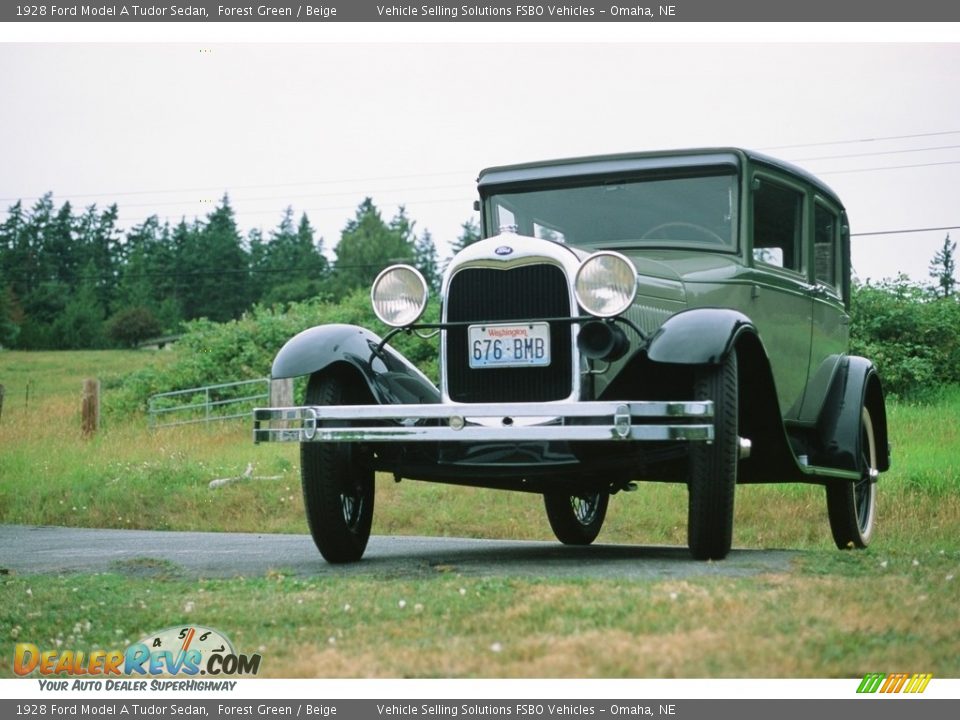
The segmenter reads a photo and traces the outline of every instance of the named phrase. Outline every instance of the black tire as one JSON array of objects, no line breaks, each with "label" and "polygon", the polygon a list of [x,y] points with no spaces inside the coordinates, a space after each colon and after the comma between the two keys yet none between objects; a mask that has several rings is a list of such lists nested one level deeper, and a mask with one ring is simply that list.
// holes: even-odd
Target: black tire
[{"label": "black tire", "polygon": [[564,544],[573,545],[589,545],[596,539],[603,525],[609,502],[609,492],[597,492],[574,495],[558,493],[544,494],[544,502],[547,516],[551,527],[557,539]]},{"label": "black tire", "polygon": [[693,558],[701,560],[724,559],[731,549],[739,448],[738,427],[738,377],[736,352],[732,350],[719,365],[696,369],[694,381],[694,399],[714,401],[715,436],[712,443],[694,442],[690,449],[688,485],[688,545]]},{"label": "black tire", "polygon": [[[306,515],[311,535],[322,556],[330,563],[345,563],[359,561],[364,552],[370,535],[374,505],[374,473],[359,447],[355,443],[305,442],[300,445],[302,488]],[[345,373],[326,373],[312,376],[306,394],[306,405],[340,405],[364,403],[364,395],[357,379]]]},{"label": "black tire", "polygon": [[877,469],[877,445],[871,413],[865,405],[861,410],[860,421],[860,468],[861,476],[858,481],[834,482],[826,486],[828,516],[834,541],[839,549],[864,548],[868,546],[872,537],[876,512],[876,483],[873,475]]}]

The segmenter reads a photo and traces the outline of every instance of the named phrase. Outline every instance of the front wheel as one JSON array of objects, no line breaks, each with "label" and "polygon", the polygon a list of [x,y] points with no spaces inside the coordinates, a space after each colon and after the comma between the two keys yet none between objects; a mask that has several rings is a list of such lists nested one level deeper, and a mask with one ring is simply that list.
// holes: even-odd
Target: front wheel
[{"label": "front wheel", "polygon": [[[305,442],[300,444],[302,489],[308,524],[315,544],[323,557],[330,563],[344,563],[357,561],[363,556],[370,534],[374,504],[374,474],[368,458],[358,444],[343,442]],[[337,405],[358,404],[364,400],[356,379],[343,373],[328,373],[311,377],[307,390],[306,401],[307,405]]]},{"label": "front wheel", "polygon": [[860,423],[860,479],[855,481],[836,481],[826,486],[828,516],[834,540],[839,549],[860,548],[867,547],[872,537],[876,512],[876,478],[878,465],[876,442],[872,417],[868,408],[864,406],[861,410]]},{"label": "front wheel", "polygon": [[604,522],[609,500],[609,492],[597,492],[572,495],[557,493],[544,494],[545,508],[550,525],[559,542],[570,545],[588,545],[596,539]]},{"label": "front wheel", "polygon": [[739,447],[738,436],[738,373],[736,352],[732,349],[719,365],[698,369],[694,381],[694,400],[712,400],[714,404],[714,439],[711,443],[696,442],[690,449],[688,487],[688,545],[693,558],[702,560],[724,559],[731,549],[734,512],[734,499],[737,476]]}]

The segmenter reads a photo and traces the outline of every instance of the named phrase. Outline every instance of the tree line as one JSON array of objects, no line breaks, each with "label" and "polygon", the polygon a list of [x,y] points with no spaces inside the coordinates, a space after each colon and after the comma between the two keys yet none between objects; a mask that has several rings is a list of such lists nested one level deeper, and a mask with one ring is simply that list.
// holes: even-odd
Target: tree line
[{"label": "tree line", "polygon": [[916,282],[904,275],[874,283],[855,284],[851,299],[851,353],[868,357],[877,364],[886,391],[900,396],[921,399],[935,397],[945,385],[960,384],[960,295],[957,291],[956,255],[957,243],[948,235],[930,262],[927,283]]},{"label": "tree line", "polygon": [[[280,304],[313,298],[336,299],[359,287],[369,287],[378,271],[394,261],[414,264],[435,289],[439,282],[442,267],[430,230],[418,234],[404,206],[388,221],[370,198],[365,198],[345,226],[334,249],[336,260],[330,261],[305,212],[297,220],[289,206],[276,227],[266,233],[256,228],[242,235],[227,194],[205,218],[171,224],[153,216],[126,231],[119,227],[116,203],[101,211],[94,204],[77,213],[68,201],[57,208],[49,192],[27,208],[19,201],[9,208],[6,220],[0,227],[0,347],[27,349],[76,349],[133,346],[149,338],[178,332],[184,322],[202,317],[218,322],[234,319],[256,304]],[[453,246],[457,250],[479,239],[479,227],[472,219],[464,222]]]}]

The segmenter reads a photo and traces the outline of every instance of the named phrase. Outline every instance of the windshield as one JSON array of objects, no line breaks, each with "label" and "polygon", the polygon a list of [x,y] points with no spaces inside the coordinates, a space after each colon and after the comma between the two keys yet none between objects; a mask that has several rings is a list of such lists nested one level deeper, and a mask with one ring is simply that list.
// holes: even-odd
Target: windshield
[{"label": "windshield", "polygon": [[493,193],[487,200],[491,231],[511,229],[521,234],[563,242],[581,247],[676,246],[695,246],[734,250],[737,202],[737,176],[725,173],[694,177],[685,177],[594,181],[581,185],[529,190],[520,189]]}]

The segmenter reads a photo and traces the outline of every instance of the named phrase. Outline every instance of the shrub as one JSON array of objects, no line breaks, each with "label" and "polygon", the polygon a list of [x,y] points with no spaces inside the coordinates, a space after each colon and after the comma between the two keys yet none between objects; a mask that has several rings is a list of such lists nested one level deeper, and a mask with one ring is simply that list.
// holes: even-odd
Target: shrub
[{"label": "shrub", "polygon": [[108,337],[118,345],[124,347],[135,347],[141,342],[149,338],[159,336],[162,330],[161,324],[151,310],[142,306],[136,306],[119,311],[107,321],[106,328]]},{"label": "shrub", "polygon": [[[106,401],[108,410],[123,412],[145,411],[148,398],[157,393],[221,383],[260,378],[269,376],[273,358],[285,342],[296,334],[312,326],[334,323],[353,324],[369,328],[383,336],[387,330],[375,316],[371,307],[368,290],[357,290],[338,303],[314,300],[290,304],[286,306],[257,306],[237,320],[221,323],[202,319],[189,322],[183,335],[176,345],[177,360],[163,368],[148,368],[128,376],[117,393]],[[437,374],[437,344],[402,333],[390,343],[434,380]],[[438,314],[436,306],[429,306],[424,320],[436,320]]]},{"label": "shrub", "polygon": [[857,285],[852,295],[851,353],[871,358],[877,366],[887,392],[900,396],[922,399],[936,393],[943,385],[960,383],[960,303],[953,297],[937,298],[929,289],[913,283],[903,275],[893,280],[885,280],[878,284]]}]

